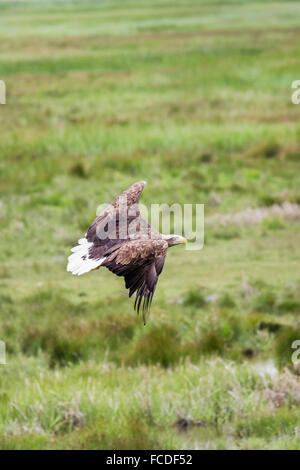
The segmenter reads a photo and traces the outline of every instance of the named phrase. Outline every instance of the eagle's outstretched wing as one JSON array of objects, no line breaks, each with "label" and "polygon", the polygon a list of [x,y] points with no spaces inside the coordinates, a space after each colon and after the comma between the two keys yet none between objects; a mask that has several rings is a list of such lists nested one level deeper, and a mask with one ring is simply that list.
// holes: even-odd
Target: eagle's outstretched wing
[{"label": "eagle's outstretched wing", "polygon": [[[111,240],[116,239],[128,239],[128,231],[124,230],[122,223],[125,225],[125,221],[127,221],[127,226],[129,226],[133,220],[141,217],[138,205],[141,194],[147,182],[141,181],[132,185],[113,201],[94,221],[88,229],[86,236],[87,241],[95,243],[98,246],[104,246],[107,241],[103,235],[107,234],[107,238]],[[113,233],[111,232],[111,228],[116,231]]]},{"label": "eagle's outstretched wing", "polygon": [[168,244],[159,232],[155,230],[141,217],[138,204],[141,193],[146,183],[140,182],[132,185],[110,204],[95,220],[89,228],[85,237],[79,240],[79,245],[72,249],[73,254],[68,259],[67,270],[75,274],[80,275],[103,266],[119,276],[124,276],[126,288],[129,289],[129,297],[136,293],[135,308],[138,312],[142,309],[144,321],[153,297],[159,275],[162,271],[167,250]]},{"label": "eagle's outstretched wing", "polygon": [[157,239],[155,240],[134,240],[126,242],[120,247],[115,249],[105,260],[102,264],[115,274],[124,277],[126,288],[129,289],[129,298],[136,292],[136,297],[134,307],[138,313],[142,309],[144,324],[146,319],[146,314],[150,307],[158,279],[163,267],[168,246],[167,241]]},{"label": "eagle's outstretched wing", "polygon": [[73,254],[69,256],[67,270],[77,275],[83,274],[100,267],[108,255],[117,248],[121,247],[125,242],[131,239],[138,239],[161,238],[161,234],[155,230],[141,217],[138,204],[141,193],[146,184],[143,180],[132,185],[110,204],[94,221],[88,229],[85,237],[78,240],[79,244],[72,249]]}]

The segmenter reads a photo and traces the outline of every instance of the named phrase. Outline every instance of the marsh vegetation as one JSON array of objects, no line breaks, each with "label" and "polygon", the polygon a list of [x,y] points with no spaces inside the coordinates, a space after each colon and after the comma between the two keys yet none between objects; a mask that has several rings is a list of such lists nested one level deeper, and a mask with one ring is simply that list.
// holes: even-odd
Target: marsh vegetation
[{"label": "marsh vegetation", "polygon": [[[0,339],[6,342],[7,365],[0,365],[0,449],[80,448],[85,449],[223,448],[300,449],[299,373],[291,361],[293,340],[300,339],[300,229],[299,106],[291,104],[291,83],[299,76],[299,3],[291,1],[217,2],[175,0],[133,2],[129,0],[49,2],[0,0],[0,78],[6,82],[7,104],[0,107],[0,226],[1,230],[0,269]],[[168,255],[146,327],[133,311],[133,302],[127,298],[123,282],[104,269],[76,278],[66,272],[66,261],[70,249],[94,219],[97,204],[108,202],[135,181],[147,179],[148,185],[142,196],[144,203],[205,203],[205,249],[192,253],[176,247]],[[271,362],[273,369],[256,366]]]}]

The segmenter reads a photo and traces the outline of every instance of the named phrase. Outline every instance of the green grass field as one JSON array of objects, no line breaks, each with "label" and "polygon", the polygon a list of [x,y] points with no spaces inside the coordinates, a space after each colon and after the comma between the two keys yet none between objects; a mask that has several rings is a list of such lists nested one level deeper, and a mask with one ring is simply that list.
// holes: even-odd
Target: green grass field
[{"label": "green grass field", "polygon": [[[7,345],[6,365],[0,365],[0,449],[300,449],[300,369],[291,364],[292,342],[300,337],[300,105],[291,104],[291,83],[299,78],[300,42],[300,4],[295,1],[122,0],[0,1],[0,80],[6,81],[7,105],[0,105],[0,337]],[[65,271],[69,251],[93,221],[98,203],[109,202],[133,182],[146,179],[148,183],[142,196],[142,203],[205,203],[205,248],[194,252],[175,246],[168,254],[146,326],[134,312],[132,298],[128,300],[123,281],[104,269],[76,278]]]}]

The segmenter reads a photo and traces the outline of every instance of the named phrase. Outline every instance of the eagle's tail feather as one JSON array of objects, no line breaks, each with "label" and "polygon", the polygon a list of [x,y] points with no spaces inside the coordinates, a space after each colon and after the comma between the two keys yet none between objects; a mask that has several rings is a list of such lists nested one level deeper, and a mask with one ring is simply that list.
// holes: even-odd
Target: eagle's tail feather
[{"label": "eagle's tail feather", "polygon": [[101,266],[102,262],[106,259],[104,257],[97,259],[93,259],[89,258],[89,249],[93,246],[93,242],[88,242],[86,238],[81,238],[78,242],[79,244],[71,249],[72,253],[68,258],[67,271],[72,272],[73,275],[81,275],[90,271],[96,269]]}]

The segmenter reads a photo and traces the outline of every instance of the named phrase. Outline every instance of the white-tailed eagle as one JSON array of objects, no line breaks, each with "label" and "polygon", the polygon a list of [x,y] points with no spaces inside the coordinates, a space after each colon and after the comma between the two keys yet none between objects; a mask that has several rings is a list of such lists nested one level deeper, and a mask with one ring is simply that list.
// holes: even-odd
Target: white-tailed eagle
[{"label": "white-tailed eagle", "polygon": [[140,308],[143,313],[144,323],[146,314],[150,307],[159,276],[162,271],[168,247],[187,242],[184,237],[176,235],[163,235],[149,225],[141,216],[138,204],[141,193],[147,182],[141,181],[132,185],[110,204],[94,221],[83,238],[78,241],[79,245],[72,248],[73,255],[69,255],[67,269],[75,275],[80,275],[104,266],[117,275],[125,277],[125,284],[129,292],[129,297],[136,293],[134,308],[139,314]]}]

